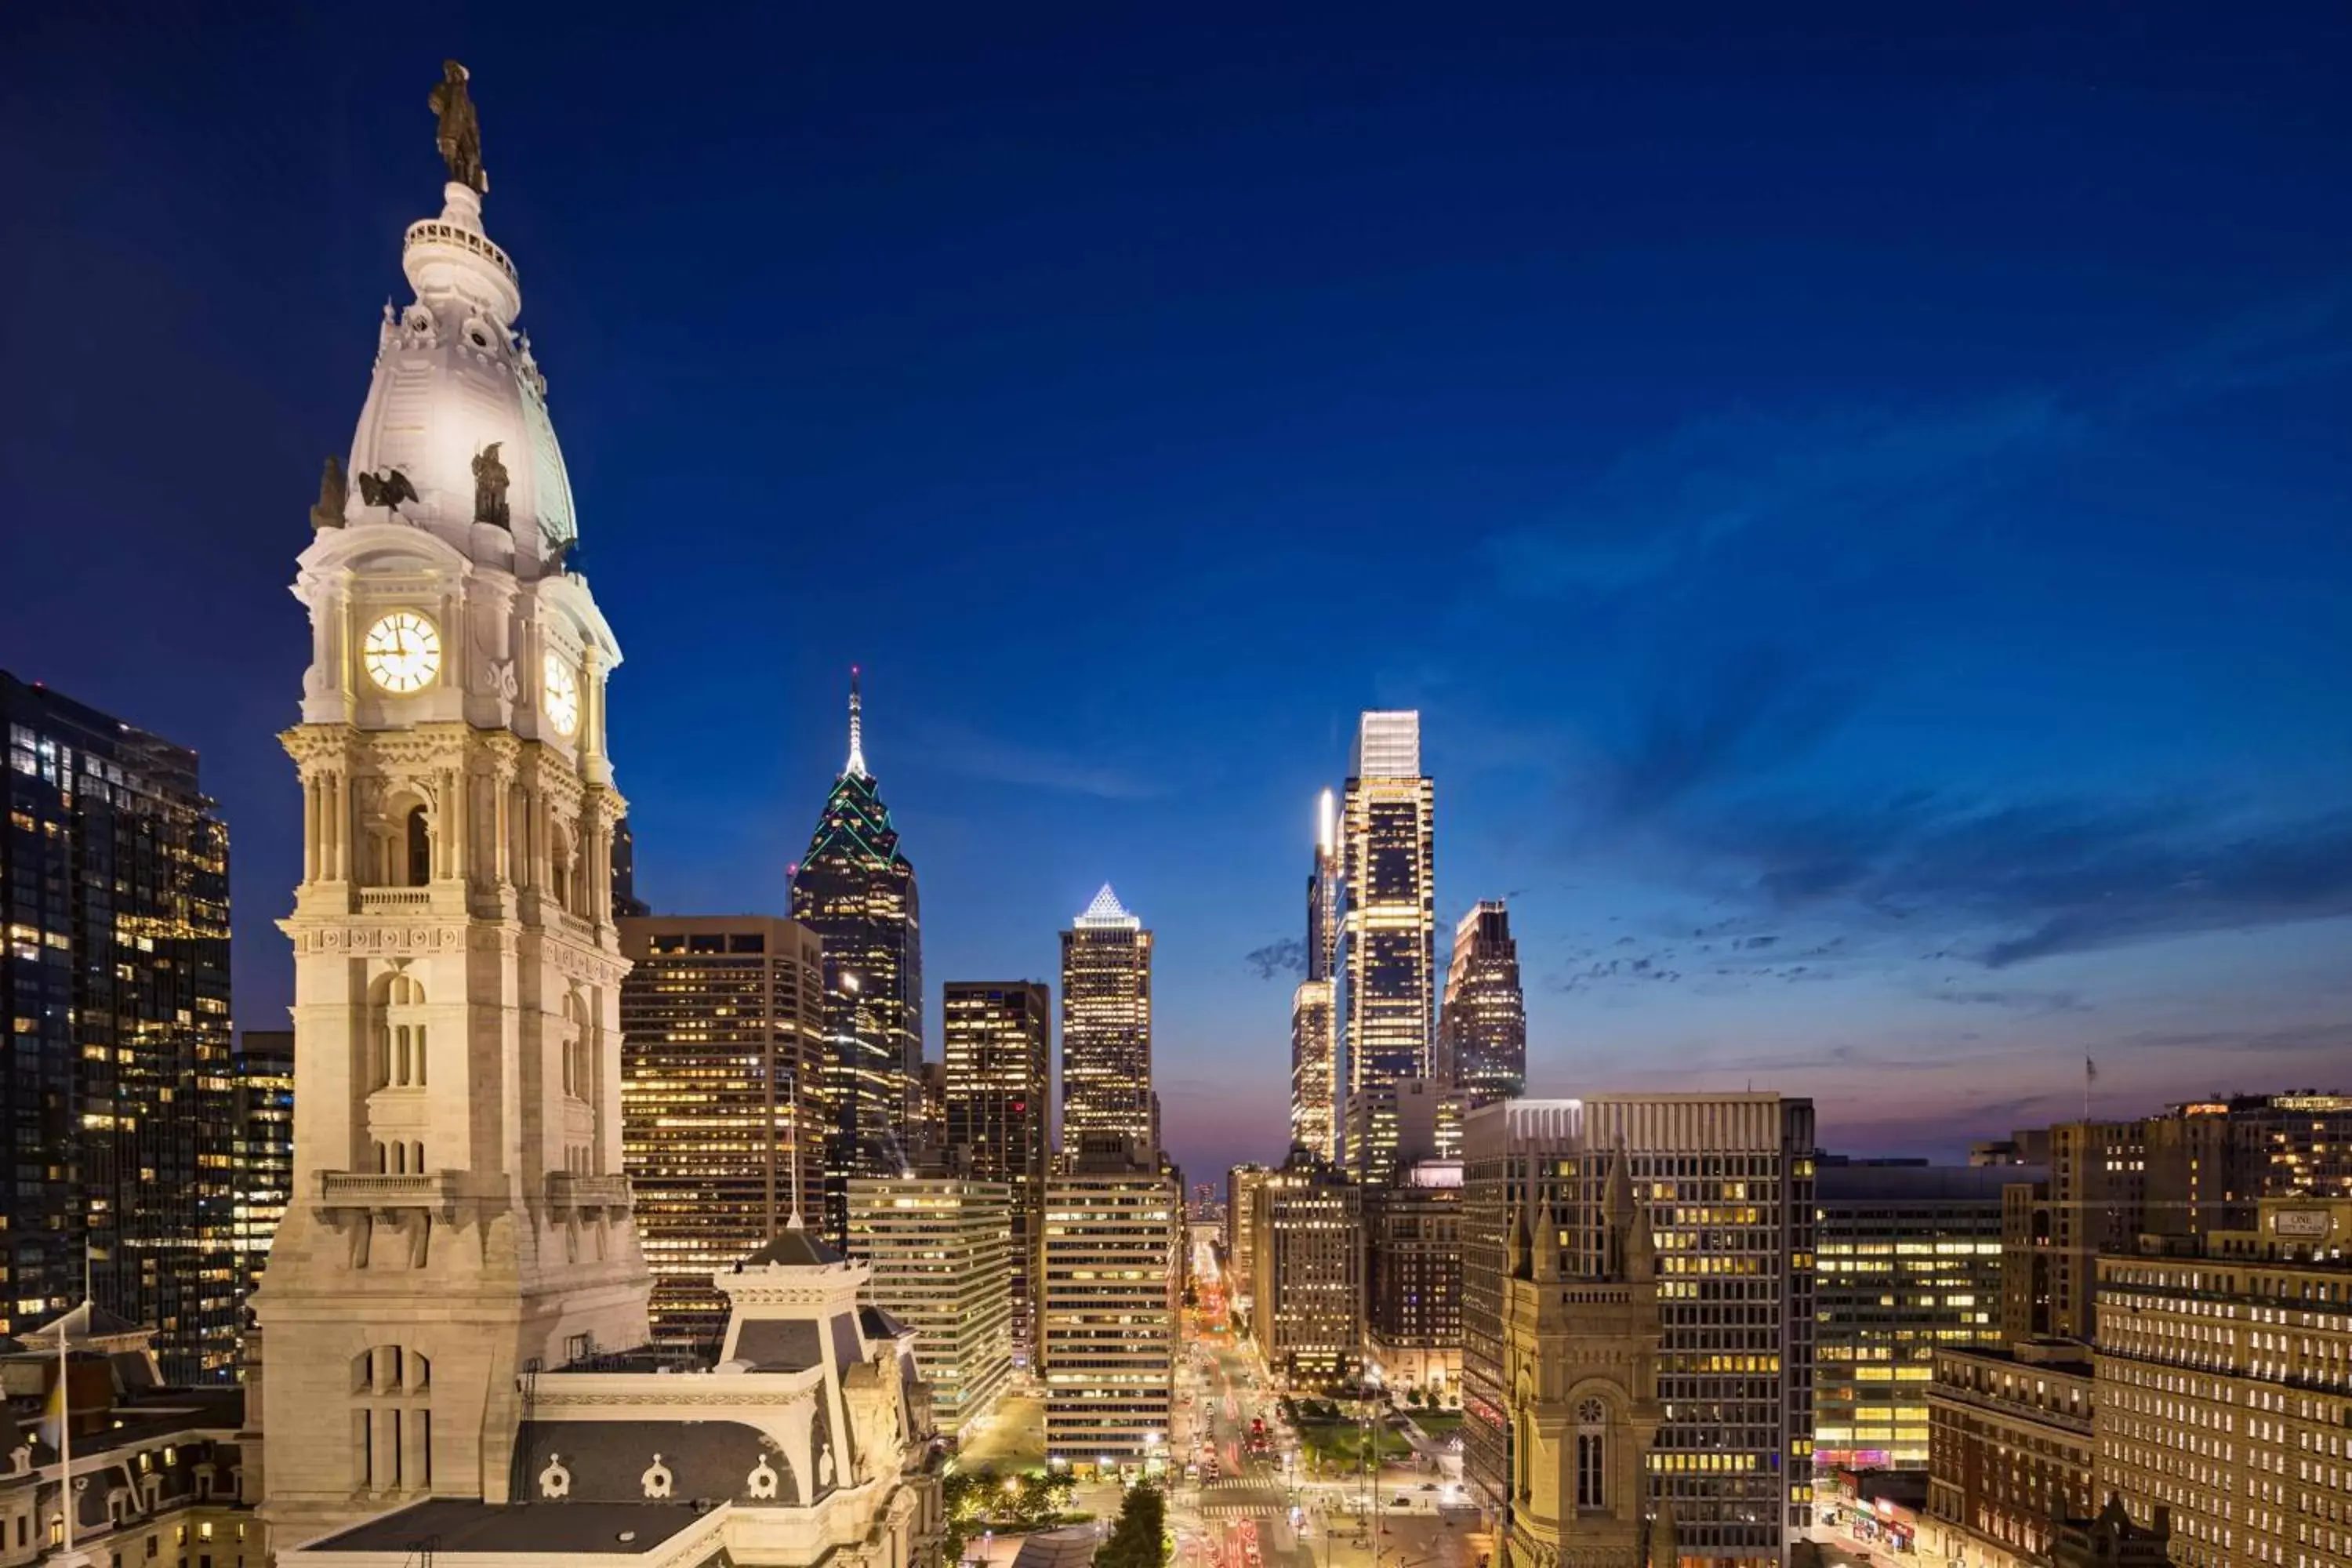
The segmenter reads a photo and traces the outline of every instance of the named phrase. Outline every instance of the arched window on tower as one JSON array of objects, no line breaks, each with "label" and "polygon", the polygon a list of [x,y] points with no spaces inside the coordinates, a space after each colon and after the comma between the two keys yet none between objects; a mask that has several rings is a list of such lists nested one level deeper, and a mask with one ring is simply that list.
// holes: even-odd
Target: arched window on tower
[{"label": "arched window on tower", "polygon": [[1601,1400],[1587,1398],[1578,1405],[1574,1458],[1575,1468],[1575,1503],[1580,1511],[1606,1510],[1606,1410]]}]

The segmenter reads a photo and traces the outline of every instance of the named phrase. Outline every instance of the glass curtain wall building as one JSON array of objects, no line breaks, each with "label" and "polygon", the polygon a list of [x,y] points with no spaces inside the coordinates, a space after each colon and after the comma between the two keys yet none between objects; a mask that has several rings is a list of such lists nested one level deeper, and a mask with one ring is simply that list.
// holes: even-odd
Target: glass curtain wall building
[{"label": "glass curtain wall building", "polygon": [[1510,930],[1507,905],[1499,900],[1478,902],[1457,925],[1440,1019],[1437,1078],[1456,1087],[1468,1108],[1521,1096],[1525,1089],[1527,1039],[1526,1014],[1516,943]]},{"label": "glass curtain wall building", "polygon": [[1337,974],[1339,1016],[1348,1090],[1351,1096],[1381,1083],[1429,1077],[1437,1010],[1433,866],[1433,781],[1421,771],[1419,713],[1409,711],[1368,711],[1361,716],[1339,826],[1342,879]]},{"label": "glass curtain wall building", "polygon": [[0,1016],[11,1021],[0,1106],[18,1161],[0,1206],[9,1289],[0,1307],[0,1333],[20,1333],[89,1296],[106,1311],[156,1331],[155,1350],[165,1380],[184,1384],[232,1378],[237,1352],[236,1306],[243,1290],[236,1194],[237,1107],[230,1007],[228,830],[200,785],[196,753],[52,691],[0,671],[0,726],[6,737],[6,821],[0,832]]}]

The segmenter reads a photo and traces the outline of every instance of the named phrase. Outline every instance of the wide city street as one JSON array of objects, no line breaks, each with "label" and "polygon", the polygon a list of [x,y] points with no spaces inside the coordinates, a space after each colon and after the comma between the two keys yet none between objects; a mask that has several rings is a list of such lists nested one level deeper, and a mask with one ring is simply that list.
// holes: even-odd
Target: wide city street
[{"label": "wide city street", "polygon": [[1184,1313],[1185,1346],[1177,1378],[1178,1409],[1171,1446],[1171,1522],[1176,1534],[1175,1568],[1478,1568],[1485,1543],[1476,1511],[1462,1502],[1459,1454],[1444,1440],[1410,1431],[1411,1457],[1382,1464],[1376,1474],[1318,1474],[1283,1416],[1278,1394],[1249,1342],[1235,1337],[1216,1257],[1204,1237],[1196,1245],[1193,1268],[1199,1305]]}]

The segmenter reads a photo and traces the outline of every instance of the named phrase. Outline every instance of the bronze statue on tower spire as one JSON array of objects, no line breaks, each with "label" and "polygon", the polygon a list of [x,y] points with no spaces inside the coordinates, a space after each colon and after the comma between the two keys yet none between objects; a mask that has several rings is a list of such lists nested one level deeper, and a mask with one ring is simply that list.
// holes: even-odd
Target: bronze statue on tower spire
[{"label": "bronze statue on tower spire", "polygon": [[436,142],[452,182],[465,184],[480,194],[487,194],[487,174],[482,160],[478,121],[468,89],[469,71],[455,59],[445,61],[445,79],[433,89],[428,102],[438,120]]}]

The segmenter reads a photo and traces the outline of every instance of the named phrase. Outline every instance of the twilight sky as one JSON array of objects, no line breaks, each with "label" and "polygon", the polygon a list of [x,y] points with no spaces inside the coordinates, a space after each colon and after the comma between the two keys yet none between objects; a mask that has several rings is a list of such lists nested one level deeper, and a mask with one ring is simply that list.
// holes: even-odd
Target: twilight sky
[{"label": "twilight sky", "polygon": [[439,207],[427,94],[446,52],[472,66],[492,184],[486,226],[514,256],[579,500],[584,567],[628,654],[612,703],[644,894],[670,910],[775,910],[841,754],[845,668],[866,667],[867,752],[920,874],[934,1051],[940,981],[1056,975],[1056,931],[1107,878],[1159,933],[1157,1073],[1174,1152],[1194,1176],[1283,1147],[1289,997],[1316,790],[1339,779],[1357,709],[1418,705],[1438,790],[1441,915],[1508,894],[1521,941],[1537,1092],[1762,1087],[1815,1095],[1832,1147],[1934,1152],[2080,1109],[2084,1051],[2116,1114],[2202,1092],[2352,1082],[2352,16],[2337,5],[1699,6],[1605,20],[1566,7],[776,6],[714,17],[434,5],[176,9],[133,23],[21,5],[1,18],[0,172],[16,220],[0,254],[0,664],[197,747],[234,832],[239,1022],[282,1018],[299,795],[273,733],[293,721],[306,640],[289,582],[323,453],[347,449],[404,225]]}]

